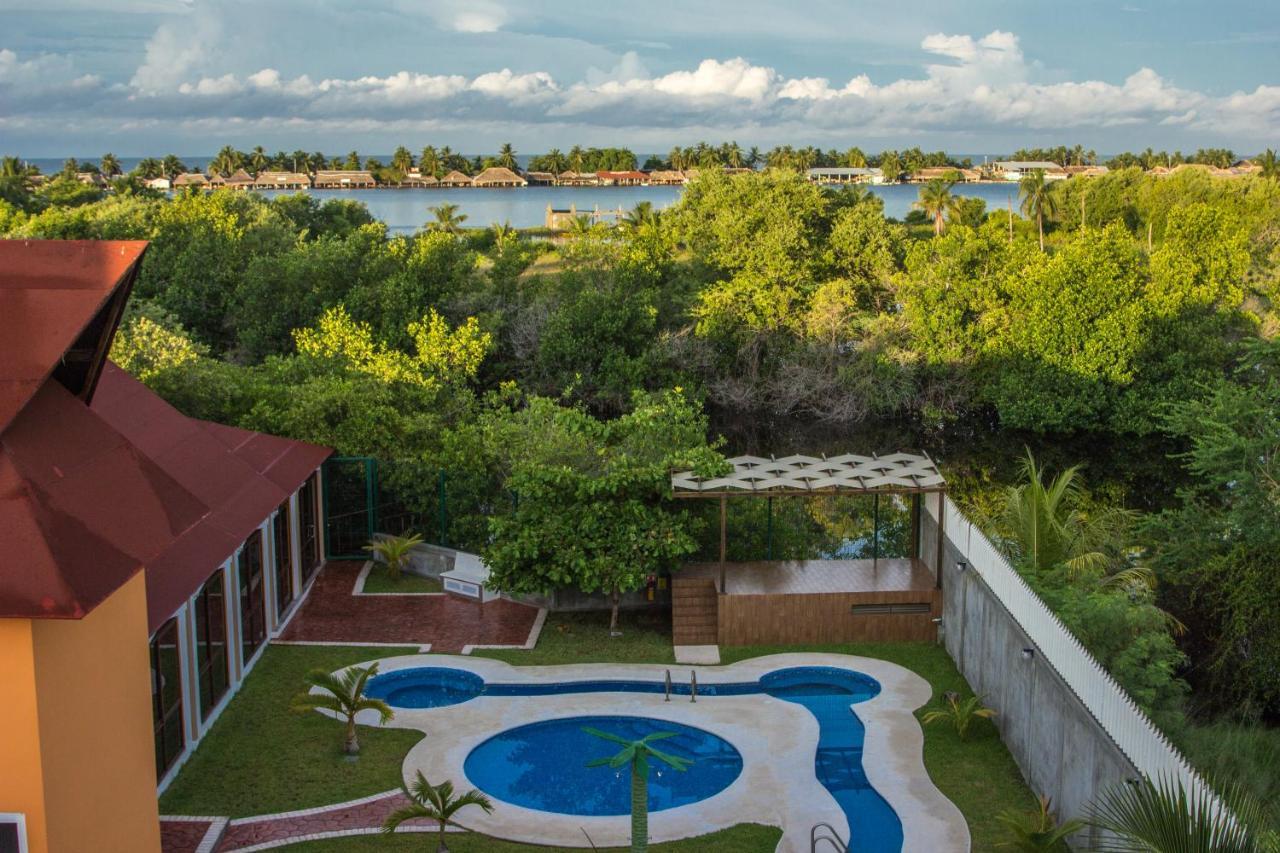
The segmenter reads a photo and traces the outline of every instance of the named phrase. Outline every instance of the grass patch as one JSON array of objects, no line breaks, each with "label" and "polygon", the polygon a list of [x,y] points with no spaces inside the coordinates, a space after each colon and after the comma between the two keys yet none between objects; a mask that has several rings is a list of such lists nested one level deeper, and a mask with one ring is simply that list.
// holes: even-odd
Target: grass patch
[{"label": "grass patch", "polygon": [[365,581],[362,591],[366,593],[434,593],[443,591],[442,583],[438,578],[426,577],[406,572],[402,572],[398,578],[391,577],[385,564],[375,561]]},{"label": "grass patch", "polygon": [[314,667],[330,671],[375,657],[417,653],[417,648],[395,649],[270,645],[228,706],[160,799],[160,812],[167,814],[218,815],[237,817],[320,806],[389,790],[401,784],[400,770],[405,754],[424,735],[416,731],[360,727],[361,754],[359,761],[349,762],[342,757],[342,724],[317,713],[296,714],[289,711],[290,699],[303,689],[303,676]]},{"label": "grass patch", "polygon": [[[648,849],[654,853],[773,853],[781,836],[781,829],[755,824],[740,824],[730,828],[694,838],[677,841],[651,844]],[[356,836],[300,843],[281,848],[295,853],[401,853],[416,853],[435,849],[435,837],[415,833],[386,836]],[[495,839],[472,833],[449,833],[448,845],[452,853],[523,853],[528,850],[543,853],[583,853],[583,848],[563,848],[523,844]],[[630,848],[600,848],[601,853],[623,851]]]},{"label": "grass patch", "polygon": [[1238,784],[1270,809],[1271,829],[1280,833],[1280,787],[1280,728],[1271,728],[1261,725],[1218,721],[1213,723],[1188,725],[1178,738],[1179,745],[1193,765],[1213,784]]},{"label": "grass patch", "polygon": [[665,615],[647,611],[623,611],[618,618],[622,637],[610,637],[608,631],[609,613],[601,612],[548,614],[536,647],[531,650],[475,650],[474,655],[494,658],[516,665],[550,665],[570,663],[674,663],[674,652],[670,638],[670,621]]}]

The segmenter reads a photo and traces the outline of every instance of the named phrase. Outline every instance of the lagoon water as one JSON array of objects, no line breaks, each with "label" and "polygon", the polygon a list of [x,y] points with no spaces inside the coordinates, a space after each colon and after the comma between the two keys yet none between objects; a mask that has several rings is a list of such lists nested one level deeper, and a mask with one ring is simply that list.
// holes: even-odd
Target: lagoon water
[{"label": "lagoon water", "polygon": [[[446,203],[457,204],[468,226],[484,226],[505,221],[518,228],[540,227],[544,224],[546,207],[567,208],[574,204],[579,211],[629,209],[644,200],[660,209],[675,204],[683,190],[678,186],[642,186],[638,187],[532,187],[505,189],[429,189],[425,188],[346,190],[307,190],[319,199],[344,198],[365,203],[374,217],[386,223],[393,233],[411,233],[433,217],[427,208]],[[899,218],[906,217],[919,193],[919,185],[900,184],[885,186],[868,186],[870,190],[884,200],[886,216]],[[1017,184],[957,184],[952,190],[958,195],[985,198],[989,210],[1006,207],[1010,199],[1017,208]],[[286,194],[282,191],[262,191],[267,196]]]}]

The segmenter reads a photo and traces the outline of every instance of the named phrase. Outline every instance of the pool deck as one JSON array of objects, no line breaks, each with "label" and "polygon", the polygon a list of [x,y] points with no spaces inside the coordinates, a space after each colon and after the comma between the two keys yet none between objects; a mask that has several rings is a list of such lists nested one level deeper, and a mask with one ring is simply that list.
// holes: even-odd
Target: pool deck
[{"label": "pool deck", "polygon": [[[843,811],[813,773],[819,730],[817,719],[801,705],[764,695],[704,696],[695,704],[682,697],[635,693],[596,693],[547,696],[482,696],[457,705],[431,709],[397,709],[392,726],[421,730],[429,735],[410,750],[402,767],[406,780],[420,770],[434,783],[449,779],[462,790],[473,787],[463,772],[464,760],[475,746],[499,731],[539,720],[595,714],[637,714],[703,728],[731,741],[743,756],[743,770],[738,779],[720,793],[699,802],[650,814],[650,839],[655,842],[691,837],[745,822],[767,823],[783,828],[779,853],[806,853],[812,826],[828,822],[846,839],[850,831]],[[773,670],[799,666],[833,666],[862,672],[881,682],[881,693],[852,707],[867,729],[862,762],[869,781],[900,817],[904,833],[903,851],[968,852],[971,842],[963,814],[931,783],[923,763],[923,732],[912,712],[932,698],[929,683],[908,670],[886,661],[836,654],[796,653],[754,658],[729,665],[696,667],[699,684],[753,681]],[[461,825],[492,836],[531,843],[587,848],[584,829],[596,846],[626,846],[631,839],[628,816],[557,815],[497,801],[492,815],[470,809],[458,815]],[[491,682],[524,683],[632,679],[663,681],[669,666],[594,664],[516,667],[498,660],[433,654],[379,659],[382,673],[423,666],[465,669]],[[690,678],[682,667],[671,676],[682,683]],[[360,723],[375,723],[372,712],[363,712]]]},{"label": "pool deck", "polygon": [[[882,558],[877,560],[865,559],[730,562],[725,565],[726,595],[866,593],[909,591],[929,592],[935,588],[936,578],[924,561],[914,558]],[[679,578],[705,578],[718,581],[721,569],[718,562],[688,564],[680,569]]]}]

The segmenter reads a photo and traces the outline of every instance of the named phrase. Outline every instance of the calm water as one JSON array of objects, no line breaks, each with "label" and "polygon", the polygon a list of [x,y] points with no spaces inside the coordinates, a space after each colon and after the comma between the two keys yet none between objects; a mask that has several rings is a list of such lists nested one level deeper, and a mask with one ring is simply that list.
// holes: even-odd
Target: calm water
[{"label": "calm water", "polygon": [[[387,224],[393,233],[407,233],[417,230],[433,216],[427,208],[446,203],[457,204],[469,225],[484,226],[505,221],[518,228],[544,226],[546,207],[565,208],[575,205],[579,211],[629,209],[644,200],[660,209],[675,204],[684,188],[676,186],[651,186],[646,187],[533,187],[502,189],[425,189],[309,190],[317,199],[344,198],[365,203],[373,216]],[[886,216],[904,218],[919,195],[919,185],[901,184],[868,188],[884,200]],[[955,186],[956,195],[980,197],[987,201],[988,209],[1005,207],[1011,197],[1017,206],[1017,184],[971,184]],[[281,191],[263,191],[268,196],[286,194]]]}]

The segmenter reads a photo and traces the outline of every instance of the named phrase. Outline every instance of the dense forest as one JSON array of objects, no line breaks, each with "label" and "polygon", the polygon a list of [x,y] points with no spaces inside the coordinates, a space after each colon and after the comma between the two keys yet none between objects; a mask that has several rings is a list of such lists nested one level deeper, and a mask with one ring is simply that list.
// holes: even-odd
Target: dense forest
[{"label": "dense forest", "polygon": [[[638,208],[616,228],[583,226],[560,242],[526,239],[506,228],[426,228],[413,236],[393,236],[354,201],[195,192],[165,199],[125,185],[110,196],[71,181],[48,181],[36,194],[9,182],[0,205],[0,232],[10,237],[151,239],[113,357],[184,411],[197,416],[322,442],[345,454],[387,459],[387,486],[411,513],[432,516],[439,470],[450,476],[449,540],[482,548],[509,589],[575,584],[587,590],[622,591],[703,548],[706,517],[663,500],[672,465],[714,469],[734,446],[717,438],[708,419],[768,422],[799,433],[817,423],[849,437],[874,424],[899,424],[898,434],[948,436],[951,443],[994,439],[1004,460],[999,475],[949,467],[959,500],[999,540],[1029,580],[1163,727],[1227,771],[1268,758],[1262,746],[1222,748],[1227,733],[1275,746],[1274,730],[1247,728],[1280,718],[1280,463],[1280,315],[1280,182],[1272,177],[1215,178],[1192,169],[1159,179],[1132,168],[1025,189],[1023,211],[986,211],[927,184],[911,222],[888,221],[877,198],[859,189],[823,190],[783,168],[731,176],[708,170],[669,211]],[[777,548],[803,548],[802,539],[850,540],[850,526],[819,502],[794,509]],[[1122,447],[1111,462],[1129,472],[1073,470],[1064,449],[1083,444]],[[1052,518],[1055,540],[1032,547],[1024,533],[1028,517]],[[1057,448],[1047,472],[1023,448]],[[1159,446],[1155,461],[1123,448]]]}]

